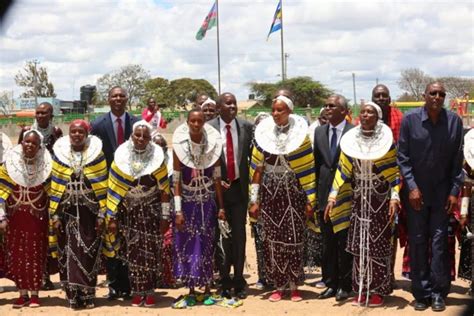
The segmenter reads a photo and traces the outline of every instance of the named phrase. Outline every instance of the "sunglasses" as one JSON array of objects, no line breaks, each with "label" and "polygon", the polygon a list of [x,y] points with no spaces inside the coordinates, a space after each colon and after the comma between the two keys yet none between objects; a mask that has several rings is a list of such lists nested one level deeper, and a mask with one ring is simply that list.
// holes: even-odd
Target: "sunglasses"
[{"label": "sunglasses", "polygon": [[430,97],[431,96],[434,96],[439,95],[439,96],[444,98],[446,95],[446,93],[441,91],[433,91],[429,92]]}]

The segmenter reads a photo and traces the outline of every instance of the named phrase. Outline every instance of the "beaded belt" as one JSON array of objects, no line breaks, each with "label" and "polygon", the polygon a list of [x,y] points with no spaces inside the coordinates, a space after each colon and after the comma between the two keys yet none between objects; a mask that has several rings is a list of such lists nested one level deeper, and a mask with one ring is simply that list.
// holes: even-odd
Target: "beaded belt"
[{"label": "beaded belt", "polygon": [[288,172],[288,170],[286,166],[277,165],[265,164],[265,172],[282,173]]},{"label": "beaded belt", "polygon": [[126,197],[128,199],[141,199],[156,194],[157,188],[157,186],[153,186],[151,189],[147,190],[143,189],[146,187],[135,187],[131,189],[127,192]]}]

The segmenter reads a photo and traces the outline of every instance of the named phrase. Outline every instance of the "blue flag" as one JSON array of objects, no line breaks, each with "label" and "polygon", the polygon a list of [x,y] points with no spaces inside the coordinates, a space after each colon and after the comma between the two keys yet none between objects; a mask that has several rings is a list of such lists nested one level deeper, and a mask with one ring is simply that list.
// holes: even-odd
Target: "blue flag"
[{"label": "blue flag", "polygon": [[270,30],[267,36],[267,41],[271,33],[281,30],[282,24],[282,0],[280,0],[277,6],[274,16],[272,24],[270,28]]}]

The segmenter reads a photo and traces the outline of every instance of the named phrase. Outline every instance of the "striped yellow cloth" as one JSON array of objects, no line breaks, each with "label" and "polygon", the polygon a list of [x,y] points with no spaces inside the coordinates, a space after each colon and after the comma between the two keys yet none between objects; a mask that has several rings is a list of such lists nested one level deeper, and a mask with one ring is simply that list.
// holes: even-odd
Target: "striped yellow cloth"
[{"label": "striped yellow cloth", "polygon": [[[295,173],[296,177],[301,185],[306,194],[308,201],[314,210],[316,203],[316,175],[315,171],[313,151],[310,139],[307,135],[305,139],[298,149],[285,156],[288,161],[290,166]],[[264,156],[264,150],[256,144],[253,148],[252,153],[250,169],[250,179],[252,179],[257,166],[263,164]],[[308,226],[313,230],[318,231],[314,224],[311,222],[307,222]]]},{"label": "striped yellow cloth", "polygon": [[[336,203],[330,215],[334,233],[340,231],[349,227],[350,223],[350,217],[352,209],[352,193],[351,180],[353,172],[353,159],[341,152],[337,170],[329,197],[337,200]],[[381,158],[374,161],[375,169],[377,174],[382,175],[385,180],[389,182],[391,188],[398,193],[400,190],[400,175],[399,168],[396,162],[396,148],[393,144],[389,151]]]},{"label": "striped yellow cloth", "polygon": [[0,169],[0,204],[5,204],[12,191],[15,184],[13,180],[9,176],[5,166],[1,164]]},{"label": "striped yellow cloth", "polygon": [[[54,258],[58,258],[57,247],[57,237],[52,224],[53,223],[52,218],[57,212],[58,207],[66,188],[67,183],[71,180],[71,176],[73,172],[73,168],[60,160],[55,156],[53,154],[53,159],[50,191],[49,214],[50,214],[48,238],[50,255]],[[99,204],[99,213],[102,218],[105,212],[106,200],[107,182],[108,178],[106,160],[102,151],[93,161],[84,166],[84,175],[90,183]]]},{"label": "striped yellow cloth", "polygon": [[[117,212],[117,208],[128,191],[134,180],[133,176],[127,174],[121,171],[115,163],[113,162],[110,169],[109,174],[107,196],[106,211],[105,215],[106,225],[113,218],[115,218]],[[167,168],[164,162],[160,167],[151,174],[156,180],[160,190],[170,195],[170,188]],[[121,244],[114,234],[106,233],[105,244],[103,251],[104,255],[108,257],[114,257]]]}]

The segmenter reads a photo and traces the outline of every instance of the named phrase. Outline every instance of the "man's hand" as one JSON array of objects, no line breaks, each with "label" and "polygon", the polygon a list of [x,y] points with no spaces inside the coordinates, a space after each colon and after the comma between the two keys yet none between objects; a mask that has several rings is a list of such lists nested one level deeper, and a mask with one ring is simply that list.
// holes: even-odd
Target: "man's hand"
[{"label": "man's hand", "polygon": [[458,200],[456,196],[450,195],[449,194],[447,201],[445,209],[446,209],[447,213],[447,214],[451,215],[452,214],[454,210],[454,206],[457,205],[457,200]]},{"label": "man's hand", "polygon": [[178,230],[179,231],[183,231],[185,226],[184,227],[185,223],[184,215],[182,214],[177,214],[175,220],[176,227]]},{"label": "man's hand", "polygon": [[330,220],[330,215],[335,204],[335,202],[333,201],[328,201],[328,202],[325,209],[324,214],[324,219],[325,223],[329,222]]},{"label": "man's hand", "polygon": [[400,209],[400,202],[397,200],[390,200],[389,208],[390,222],[393,222],[396,213],[397,215]]},{"label": "man's hand", "polygon": [[105,225],[104,220],[103,218],[97,218],[96,225],[95,229],[97,233],[97,235],[101,236],[104,230]]},{"label": "man's hand", "polygon": [[224,209],[220,209],[218,213],[218,219],[225,221],[226,221],[226,213]]},{"label": "man's hand", "polygon": [[310,203],[307,203],[306,206],[306,218],[309,220],[313,221],[314,219],[314,211]]},{"label": "man's hand", "polygon": [[459,223],[461,227],[461,230],[464,230],[465,226],[466,228],[467,222],[467,217],[463,216],[465,217],[461,217],[459,220]]},{"label": "man's hand", "polygon": [[421,209],[423,205],[423,199],[421,191],[418,189],[414,189],[409,192],[409,203],[412,208],[417,211],[421,210]]},{"label": "man's hand", "polygon": [[251,204],[248,211],[249,212],[249,216],[253,218],[254,219],[258,219],[259,213],[259,204],[257,203],[253,203],[255,204]]}]

